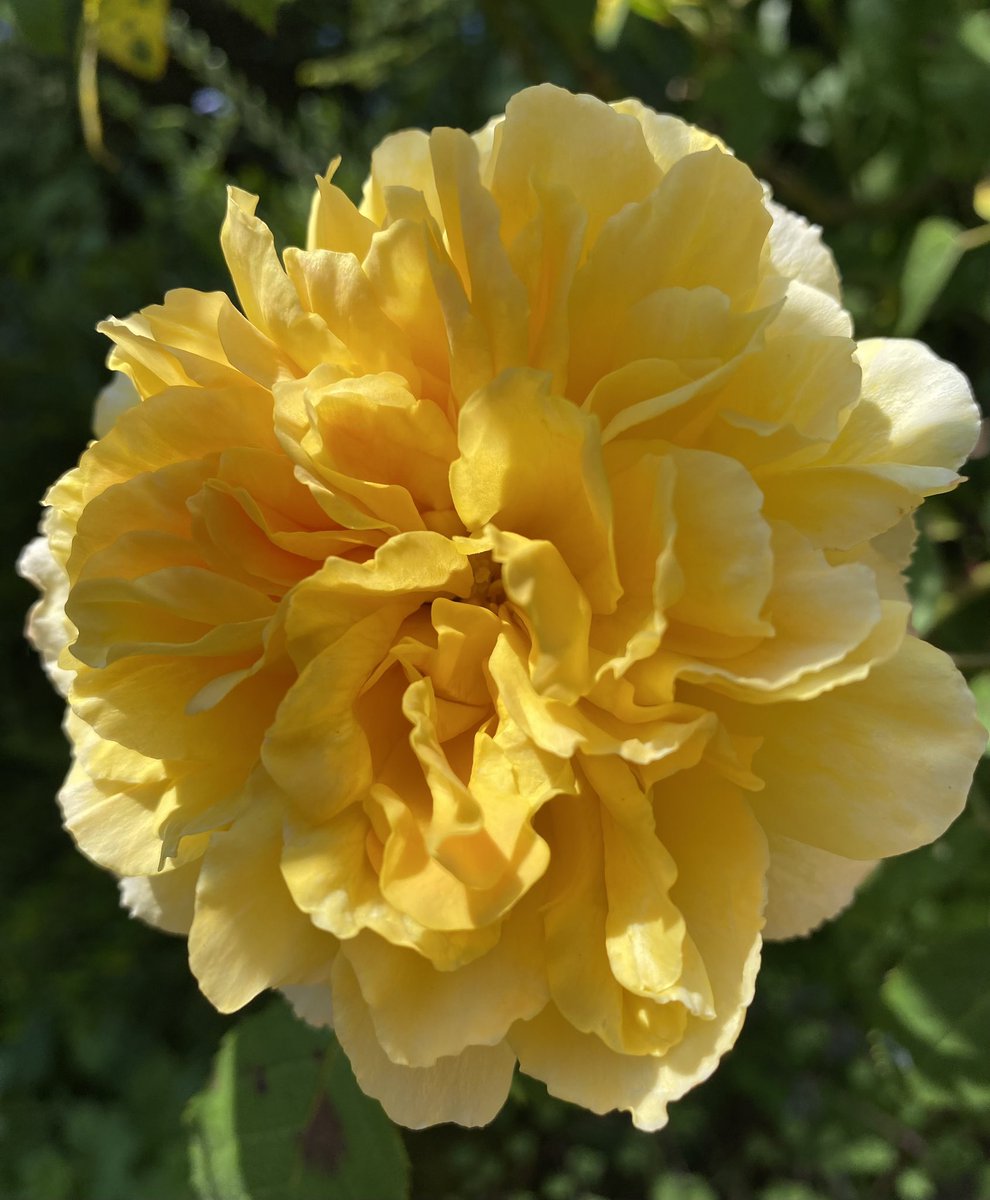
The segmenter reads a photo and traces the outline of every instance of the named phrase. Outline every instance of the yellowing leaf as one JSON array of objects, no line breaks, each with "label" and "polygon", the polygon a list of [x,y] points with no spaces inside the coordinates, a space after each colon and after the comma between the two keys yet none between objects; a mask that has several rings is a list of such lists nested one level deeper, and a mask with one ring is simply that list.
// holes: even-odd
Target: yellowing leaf
[{"label": "yellowing leaf", "polygon": [[101,0],[99,7],[99,52],[133,75],[150,80],[159,79],[164,72],[168,56],[166,31],[170,0]]},{"label": "yellowing leaf", "polygon": [[980,181],[974,189],[973,198],[973,208],[980,219],[986,222],[990,222],[990,176]]}]

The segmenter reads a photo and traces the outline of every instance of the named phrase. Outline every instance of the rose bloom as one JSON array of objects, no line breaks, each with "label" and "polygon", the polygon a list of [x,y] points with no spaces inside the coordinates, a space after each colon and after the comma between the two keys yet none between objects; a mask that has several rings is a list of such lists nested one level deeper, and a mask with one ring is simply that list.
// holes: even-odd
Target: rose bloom
[{"label": "rose bloom", "polygon": [[833,262],[814,227],[784,210],[716,138],[629,100],[612,106],[545,85],[521,93],[477,135],[447,128],[397,133],[377,147],[360,208],[320,177],[305,248],[278,254],[250,195],[232,188],[221,241],[237,295],[173,290],[162,304],[100,326],[115,344],[109,364],[129,378],[100,401],[98,438],[47,495],[42,538],[27,548],[21,567],[43,590],[29,629],[66,701],[74,761],[60,797],[66,825],[85,855],[122,877],[123,903],[147,922],[188,935],[190,966],[209,1001],[230,1013],[267,988],[282,988],[308,1020],[331,1022],[362,1087],[406,1125],[488,1122],[504,1102],[516,1062],[554,1094],[598,1112],[623,1108],[643,1130],[663,1126],[669,1103],[708,1076],[736,1038],[754,991],[762,938],[801,935],[845,906],[875,860],[928,843],[958,815],[985,739],[963,681],[946,656],[911,636],[903,576],[920,499],[952,488],[978,427],[966,380],[916,341],[853,341]]}]

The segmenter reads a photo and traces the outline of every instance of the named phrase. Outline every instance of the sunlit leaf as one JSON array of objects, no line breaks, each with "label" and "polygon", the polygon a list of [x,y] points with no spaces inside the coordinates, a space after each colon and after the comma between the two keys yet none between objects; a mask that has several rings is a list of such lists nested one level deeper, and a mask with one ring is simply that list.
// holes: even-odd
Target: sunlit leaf
[{"label": "sunlit leaf", "polygon": [[594,18],[594,37],[599,46],[606,49],[612,49],[618,43],[629,13],[629,0],[598,0]]},{"label": "sunlit leaf", "polygon": [[899,336],[909,336],[919,328],[951,276],[963,252],[958,240],[961,227],[955,222],[946,218],[932,217],[921,222],[917,227],[909,247],[901,279],[901,310],[896,330]]},{"label": "sunlit leaf", "polygon": [[401,1200],[407,1196],[407,1162],[400,1137],[377,1103],[360,1092],[346,1058],[329,1032],[313,1029],[295,1018],[284,1004],[278,1003],[246,1019],[225,1036],[216,1059],[213,1083],[190,1103],[186,1117],[191,1129],[190,1153],[193,1183],[201,1200]]},{"label": "sunlit leaf", "polygon": [[990,12],[978,9],[965,15],[959,25],[959,39],[964,47],[985,64],[990,65]]},{"label": "sunlit leaf", "polygon": [[977,215],[985,222],[990,222],[990,178],[985,178],[978,183],[974,189],[973,198],[973,208]]},{"label": "sunlit leaf", "polygon": [[[990,735],[990,670],[978,672],[970,681],[970,686],[976,701],[978,715]],[[990,745],[984,751],[984,757],[990,756]]]}]

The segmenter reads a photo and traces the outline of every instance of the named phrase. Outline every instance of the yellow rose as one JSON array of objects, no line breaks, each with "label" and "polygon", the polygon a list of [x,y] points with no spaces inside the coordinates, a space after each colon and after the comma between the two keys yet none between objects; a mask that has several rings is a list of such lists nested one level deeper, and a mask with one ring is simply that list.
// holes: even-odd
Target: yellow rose
[{"label": "yellow rose", "polygon": [[874,860],[929,842],[959,813],[984,737],[962,680],[943,655],[906,634],[909,608],[901,575],[912,545],[911,513],[925,495],[952,489],[978,420],[964,377],[915,341],[853,342],[832,260],[814,228],[774,204],[756,178],[714,138],[630,100],[613,106],[546,86],[522,92],[483,131],[400,132],[378,147],[359,209],[326,177],[318,181],[306,249],[277,254],[251,197],[233,188],[221,240],[239,300],[181,289],[134,316],[106,321],[111,363],[137,390],[102,405],[103,434],[48,494],[43,540],[28,549],[23,568],[44,590],[30,630],[68,704],[74,763],[60,797],[66,823],[85,855],[118,874],[131,912],[188,937],[191,967],[209,1000],[232,1012],[265,988],[283,988],[308,1019],[331,1021],[362,1085],[404,1124],[487,1122],[503,1103],[516,1061],[557,1095],[599,1111],[622,1108],[645,1130],[663,1125],[668,1104],[707,1076],[737,1036],[754,988],[762,937],[800,935],[843,908]]}]

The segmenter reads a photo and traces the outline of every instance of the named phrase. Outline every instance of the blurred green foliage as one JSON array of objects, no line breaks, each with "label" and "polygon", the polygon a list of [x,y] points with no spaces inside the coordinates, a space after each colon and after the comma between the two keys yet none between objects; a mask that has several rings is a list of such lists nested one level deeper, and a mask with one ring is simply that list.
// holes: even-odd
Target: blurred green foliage
[{"label": "blurred green foliage", "polygon": [[[75,459],[87,436],[91,400],[105,379],[96,320],[153,302],[170,286],[227,287],[216,239],[228,180],[262,194],[262,211],[283,243],[301,239],[313,174],[340,152],[339,183],[357,193],[374,143],[399,126],[480,125],[520,86],[545,79],[612,99],[629,93],[720,133],[786,203],[821,224],[838,258],[860,336],[916,333],[968,372],[979,398],[990,396],[990,257],[985,183],[990,166],[990,14],[979,0],[696,0],[692,4],[619,3],[605,37],[592,0],[173,0],[168,25],[169,69],[149,83],[101,58],[97,78],[110,169],[86,153],[77,113],[81,0],[0,0],[0,361],[6,406],[0,534],[7,563],[34,531],[36,496]],[[674,1107],[670,1127],[655,1137],[635,1132],[624,1117],[595,1118],[550,1099],[538,1085],[518,1079],[510,1105],[486,1131],[435,1130],[405,1135],[416,1200],[952,1200],[990,1200],[990,1011],[990,768],[983,761],[969,809],[940,844],[883,866],[844,917],[809,940],[767,947],[758,995],[739,1043],[711,1081]],[[0,917],[0,1196],[14,1200],[191,1200],[184,1106],[206,1082],[225,1022],[199,996],[184,964],[184,947],[121,916],[112,881],[82,861],[60,829],[53,798],[66,764],[57,703],[19,633],[31,590],[7,573],[0,577],[3,646],[0,729],[7,787],[0,864],[5,895]],[[986,457],[969,464],[972,485],[926,506],[912,577],[918,629],[957,658],[990,715],[990,484]]]}]

